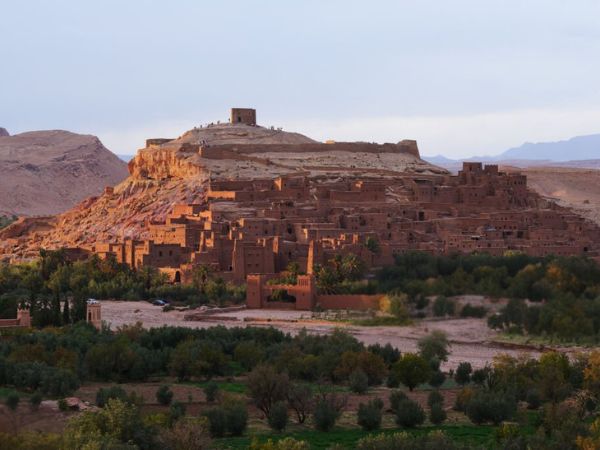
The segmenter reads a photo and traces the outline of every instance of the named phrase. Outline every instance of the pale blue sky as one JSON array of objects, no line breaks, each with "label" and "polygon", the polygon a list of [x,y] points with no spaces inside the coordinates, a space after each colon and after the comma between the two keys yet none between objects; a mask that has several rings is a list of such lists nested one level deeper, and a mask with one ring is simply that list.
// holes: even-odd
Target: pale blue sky
[{"label": "pale blue sky", "polygon": [[595,0],[476,0],[352,1],[347,0],[261,1],[143,1],[125,0],[51,1],[4,0],[0,9],[0,124],[13,133],[29,130],[57,128],[96,134],[116,153],[133,153],[146,137],[175,136],[199,123],[226,119],[229,106],[257,107],[259,123],[305,133],[318,139],[392,141],[408,138],[418,139],[422,154],[442,154],[451,157],[496,153],[525,141],[544,141],[600,132],[600,2]]}]

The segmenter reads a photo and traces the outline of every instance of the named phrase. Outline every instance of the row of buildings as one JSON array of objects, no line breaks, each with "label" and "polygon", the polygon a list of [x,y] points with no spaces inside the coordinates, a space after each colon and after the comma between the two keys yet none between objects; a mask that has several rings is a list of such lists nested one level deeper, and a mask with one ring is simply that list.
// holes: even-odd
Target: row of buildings
[{"label": "row of buildings", "polygon": [[217,180],[210,182],[204,204],[175,205],[164,223],[147,223],[147,239],[97,243],[90,250],[102,257],[110,255],[136,269],[145,266],[157,267],[175,282],[187,282],[194,266],[207,265],[226,280],[242,284],[250,276],[255,284],[258,275],[278,274],[291,262],[298,263],[302,272],[310,276],[315,266],[326,264],[337,254],[353,253],[359,256],[368,268],[392,264],[395,253],[417,250],[440,254],[482,252],[499,255],[508,250],[521,251],[533,256],[587,254],[594,257],[598,255],[599,228],[567,210],[545,201],[528,190],[526,177],[520,174],[499,172],[498,166],[478,163],[465,163],[458,175],[382,177],[325,178],[298,174],[271,179]]}]

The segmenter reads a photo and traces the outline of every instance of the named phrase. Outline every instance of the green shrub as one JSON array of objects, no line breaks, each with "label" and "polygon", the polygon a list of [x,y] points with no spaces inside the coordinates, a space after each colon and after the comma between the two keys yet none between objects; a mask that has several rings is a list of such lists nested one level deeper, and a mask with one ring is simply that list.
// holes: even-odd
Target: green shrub
[{"label": "green shrub", "polygon": [[392,370],[396,373],[400,382],[412,391],[417,385],[429,381],[431,372],[431,368],[428,360],[419,355],[410,353],[405,353],[393,366]]},{"label": "green shrub", "polygon": [[170,405],[172,401],[174,395],[169,386],[165,385],[162,385],[157,389],[156,394],[156,398],[158,402],[162,405]]},{"label": "green shrub", "polygon": [[20,402],[20,397],[18,393],[14,391],[11,391],[7,396],[5,401],[6,405],[11,411],[15,411],[17,408]]},{"label": "green shrub", "polygon": [[389,399],[391,410],[395,412],[398,408],[401,402],[408,399],[408,398],[404,392],[399,390],[395,390],[390,393],[389,398]]},{"label": "green shrub", "polygon": [[214,407],[204,412],[204,416],[208,419],[209,425],[209,431],[212,437],[223,437],[227,429],[227,418],[223,407]]},{"label": "green shrub", "polygon": [[290,407],[295,413],[299,424],[303,424],[310,413],[311,413],[314,405],[314,394],[310,385],[302,384],[292,384],[290,387],[287,400]]},{"label": "green shrub", "polygon": [[467,405],[466,414],[473,423],[478,424],[486,423],[490,422],[497,425],[503,421],[512,418],[516,412],[517,406],[516,400],[510,395],[501,393],[485,392],[479,392],[473,396]]},{"label": "green shrub", "polygon": [[289,391],[289,379],[287,374],[278,372],[273,366],[265,364],[258,364],[248,375],[246,383],[250,396],[257,407],[267,416],[273,404],[279,401],[283,401],[287,399]]},{"label": "green shrub", "polygon": [[440,403],[435,403],[430,406],[430,410],[429,419],[432,424],[437,425],[442,423],[447,419],[447,415],[442,404]]},{"label": "green shrub", "polygon": [[475,394],[475,392],[472,388],[468,387],[463,387],[457,394],[454,406],[454,410],[462,412],[465,412],[468,404],[471,400]]},{"label": "green shrub", "polygon": [[443,296],[438,296],[435,300],[433,304],[433,312],[434,316],[439,317],[445,316],[449,316],[454,315],[455,305],[453,301]]},{"label": "green shrub", "polygon": [[229,401],[224,406],[226,426],[227,431],[234,436],[241,436],[244,432],[247,426],[248,416],[247,406],[241,401]]},{"label": "green shrub", "polygon": [[60,411],[64,411],[63,412],[68,410],[68,405],[66,399],[63,398],[58,400],[58,407]]},{"label": "green shrub", "polygon": [[213,381],[210,381],[204,386],[203,391],[205,395],[206,401],[211,403],[215,401],[217,397],[219,391],[219,387],[218,384]]},{"label": "green shrub", "polygon": [[444,398],[442,394],[437,390],[434,390],[429,393],[428,398],[428,405],[431,409],[431,407],[436,404],[439,404],[443,406],[444,402]]},{"label": "green shrub", "polygon": [[395,412],[396,418],[395,416],[396,423],[400,426],[408,428],[413,428],[422,424],[425,420],[425,413],[420,405],[416,402],[409,399],[405,399],[400,402],[397,409]]},{"label": "green shrub", "polygon": [[542,395],[539,390],[540,389],[534,388],[530,388],[525,395],[525,400],[527,403],[527,409],[538,409],[542,404]]},{"label": "green shrub", "polygon": [[32,409],[37,410],[39,407],[42,401],[42,395],[41,393],[36,391],[36,392],[32,394],[29,400]]},{"label": "green shrub", "polygon": [[488,378],[491,371],[490,367],[486,367],[474,370],[471,377],[471,381],[476,384],[481,386],[485,383]]},{"label": "green shrub", "polygon": [[398,375],[395,371],[390,371],[386,380],[386,386],[389,388],[398,388],[400,384],[400,381]]},{"label": "green shrub", "polygon": [[96,396],[96,405],[99,407],[103,407],[107,404],[108,400],[112,398],[119,399],[127,403],[127,394],[124,389],[118,386],[112,386],[107,388],[101,388],[97,391]]},{"label": "green shrub", "polygon": [[461,308],[460,317],[467,317],[482,318],[486,315],[487,311],[486,307],[480,306],[474,306],[468,303]]},{"label": "green shrub", "polygon": [[368,388],[368,378],[364,371],[358,369],[351,373],[349,377],[349,387],[352,392],[359,394],[363,394],[367,392]]},{"label": "green shrub", "polygon": [[268,422],[270,427],[274,430],[279,432],[283,431],[286,427],[288,422],[288,408],[287,403],[280,401],[272,406],[269,413],[268,418]]},{"label": "green shrub", "polygon": [[315,427],[317,430],[327,432],[331,430],[340,416],[340,413],[331,402],[321,399],[316,403],[313,415]]},{"label": "green shrub", "polygon": [[169,411],[169,423],[172,425],[180,419],[184,417],[186,413],[186,407],[182,402],[176,401],[171,404]]},{"label": "green shrub", "polygon": [[358,424],[364,431],[372,431],[380,428],[381,424],[383,402],[379,398],[372,400],[365,404],[361,403],[359,405],[357,416],[358,420]]},{"label": "green shrub", "polygon": [[437,330],[435,330],[419,339],[417,343],[419,350],[419,355],[427,361],[437,360],[438,364],[432,365],[432,370],[436,370],[439,368],[439,362],[446,361],[450,353],[450,343],[445,332]]},{"label": "green shrub", "polygon": [[454,379],[456,383],[462,386],[470,382],[471,378],[472,368],[471,364],[468,362],[460,362],[455,372]]},{"label": "green shrub", "polygon": [[429,381],[429,385],[435,388],[439,388],[445,381],[446,380],[446,376],[442,371],[438,370],[432,372]]}]

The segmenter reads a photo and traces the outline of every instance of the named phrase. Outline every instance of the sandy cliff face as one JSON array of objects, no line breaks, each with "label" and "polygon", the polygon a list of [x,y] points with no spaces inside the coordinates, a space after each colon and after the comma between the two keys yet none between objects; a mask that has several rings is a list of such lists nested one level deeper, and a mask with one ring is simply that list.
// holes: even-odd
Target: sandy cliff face
[{"label": "sandy cliff face", "polygon": [[126,164],[104,147],[97,137],[88,135],[81,135],[64,131],[55,130],[30,132],[0,137],[0,214],[13,215],[46,215],[59,213],[67,210],[87,197],[100,194],[105,187],[119,183],[127,176]]},{"label": "sandy cliff face", "polygon": [[173,140],[150,140],[148,147],[141,149],[128,166],[130,175],[110,192],[88,198],[74,208],[57,216],[44,218],[37,221],[20,221],[0,232],[0,256],[22,259],[35,256],[40,248],[53,248],[91,245],[95,242],[121,240],[126,237],[144,238],[147,221],[162,221],[175,203],[203,203],[209,179],[271,178],[292,173],[300,173],[310,176],[390,177],[409,173],[434,175],[446,172],[420,159],[415,141],[377,146],[361,143],[326,146],[299,134],[267,129],[255,126],[223,124],[192,130]]}]

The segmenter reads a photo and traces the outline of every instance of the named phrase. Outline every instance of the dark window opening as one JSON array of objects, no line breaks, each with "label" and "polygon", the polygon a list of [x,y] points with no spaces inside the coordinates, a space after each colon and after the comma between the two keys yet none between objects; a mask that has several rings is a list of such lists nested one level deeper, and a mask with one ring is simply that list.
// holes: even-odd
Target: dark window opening
[{"label": "dark window opening", "polygon": [[283,289],[275,289],[267,298],[267,302],[281,302],[296,303],[296,297],[289,294],[287,290]]}]

